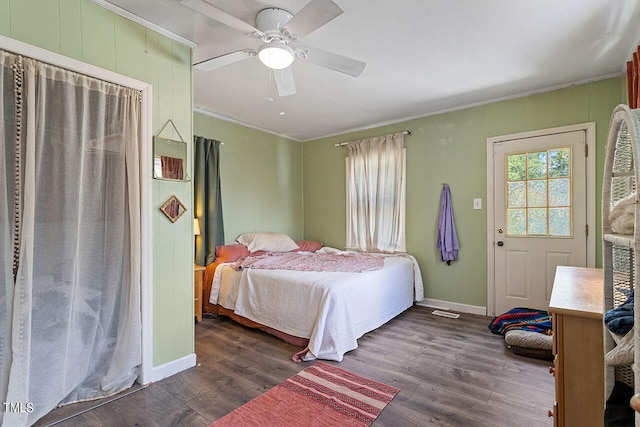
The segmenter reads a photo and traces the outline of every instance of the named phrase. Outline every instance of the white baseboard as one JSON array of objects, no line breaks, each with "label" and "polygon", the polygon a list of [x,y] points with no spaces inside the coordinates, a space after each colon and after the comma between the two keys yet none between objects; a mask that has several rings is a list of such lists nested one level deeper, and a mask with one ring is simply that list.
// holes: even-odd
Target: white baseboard
[{"label": "white baseboard", "polygon": [[156,382],[180,372],[195,366],[196,364],[196,355],[197,354],[193,353],[183,357],[164,364],[159,366],[153,367],[151,374],[151,382]]},{"label": "white baseboard", "polygon": [[445,310],[477,315],[486,316],[487,311],[486,307],[479,306],[475,306],[451,302],[432,299],[425,298],[424,300],[416,303],[418,305],[441,310]]}]

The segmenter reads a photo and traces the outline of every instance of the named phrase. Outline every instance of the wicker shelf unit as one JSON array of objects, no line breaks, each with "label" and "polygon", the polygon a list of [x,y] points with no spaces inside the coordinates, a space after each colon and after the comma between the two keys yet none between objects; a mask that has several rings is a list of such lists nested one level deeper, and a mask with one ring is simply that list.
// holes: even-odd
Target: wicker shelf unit
[{"label": "wicker shelf unit", "polygon": [[[639,158],[640,140],[640,109],[631,110],[626,105],[619,105],[614,109],[611,118],[607,143],[602,195],[604,310],[605,312],[624,303],[634,290],[638,279],[636,273],[640,264],[637,256],[640,251],[640,235],[637,185],[640,172],[637,167]],[[635,213],[634,234],[615,234],[609,216],[610,211],[620,200],[633,196],[634,200]],[[640,390],[640,375],[634,372],[636,363],[628,366],[614,367],[605,366],[605,399],[609,396],[615,380],[620,381],[634,388],[637,394]],[[604,353],[612,350],[621,337],[610,333],[605,325],[604,330]],[[636,302],[634,306],[634,319],[636,325],[640,320],[640,303]],[[634,347],[636,361],[640,360],[640,349],[637,343]],[[635,332],[634,342],[638,343],[640,333]],[[636,426],[640,426],[640,417],[636,413]]]}]

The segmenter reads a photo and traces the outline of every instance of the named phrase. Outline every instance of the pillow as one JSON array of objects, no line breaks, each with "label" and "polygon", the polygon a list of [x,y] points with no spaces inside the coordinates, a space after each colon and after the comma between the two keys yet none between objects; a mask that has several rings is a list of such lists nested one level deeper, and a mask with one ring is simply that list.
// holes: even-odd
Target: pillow
[{"label": "pillow", "polygon": [[215,261],[220,263],[225,262],[234,262],[249,255],[249,251],[247,247],[241,244],[233,244],[231,245],[216,246],[215,253]]},{"label": "pillow", "polygon": [[235,241],[246,246],[250,252],[264,251],[273,252],[286,252],[298,249],[298,245],[286,234],[278,233],[250,232],[241,234]]},{"label": "pillow", "polygon": [[303,240],[301,241],[297,241],[296,243],[299,247],[298,251],[313,252],[317,251],[318,250],[323,246],[322,242],[311,240]]},{"label": "pillow", "polygon": [[547,335],[542,333],[524,330],[513,329],[506,332],[505,337],[505,342],[507,345],[527,348],[547,350],[551,351],[553,339],[551,335]]},{"label": "pillow", "polygon": [[506,332],[505,337],[505,342],[511,349],[514,354],[546,360],[553,360],[552,346],[553,340],[552,336],[537,332],[513,329]]}]

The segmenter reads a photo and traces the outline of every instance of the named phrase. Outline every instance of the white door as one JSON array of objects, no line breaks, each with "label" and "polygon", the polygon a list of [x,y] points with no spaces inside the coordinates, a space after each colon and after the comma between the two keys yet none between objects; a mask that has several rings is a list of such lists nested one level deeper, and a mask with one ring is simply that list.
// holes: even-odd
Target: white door
[{"label": "white door", "polygon": [[585,130],[572,131],[493,143],[494,157],[494,243],[495,315],[501,314],[515,307],[547,309],[551,293],[556,267],[560,265],[577,266],[587,266],[587,219]]}]

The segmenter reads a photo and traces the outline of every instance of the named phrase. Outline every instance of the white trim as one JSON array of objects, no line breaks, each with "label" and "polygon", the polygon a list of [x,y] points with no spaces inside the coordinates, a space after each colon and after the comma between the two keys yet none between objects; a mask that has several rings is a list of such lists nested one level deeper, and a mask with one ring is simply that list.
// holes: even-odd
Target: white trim
[{"label": "white trim", "polygon": [[622,71],[614,73],[597,76],[593,78],[586,79],[568,83],[520,93],[481,101],[443,109],[418,115],[405,117],[398,119],[379,122],[353,128],[340,130],[334,133],[332,133],[300,140],[303,143],[332,137],[376,128],[401,123],[405,123],[410,121],[468,109],[510,100],[518,99],[530,96],[554,91],[619,77],[626,75],[623,69]]},{"label": "white trim", "polygon": [[225,116],[200,108],[193,107],[193,112],[197,113],[217,119],[236,124],[245,127],[256,130],[273,135],[301,143],[302,141],[287,135],[278,133],[235,119]]},{"label": "white trim", "polygon": [[147,83],[104,69],[34,46],[0,35],[0,48],[7,51],[26,56],[63,68],[141,91],[141,158],[141,218],[142,222],[141,235],[141,309],[142,331],[142,361],[139,371],[140,377],[137,381],[143,384],[150,382],[152,377],[151,372],[153,365],[153,266],[152,191],[151,149],[152,127],[152,86]]},{"label": "white trim", "polygon": [[114,13],[132,21],[144,27],[152,30],[170,39],[185,45],[191,48],[195,48],[198,44],[174,33],[169,31],[164,28],[126,10],[104,0],[89,0],[94,3]]},{"label": "white trim", "polygon": [[416,302],[416,305],[441,310],[451,311],[455,312],[478,315],[482,316],[486,316],[487,308],[485,307],[458,303],[433,299],[426,298],[420,302]]},{"label": "white trim", "polygon": [[587,238],[587,267],[595,267],[596,261],[595,257],[596,251],[596,181],[596,122],[591,122],[577,124],[493,137],[488,137],[486,141],[487,165],[487,236],[486,240],[487,246],[487,313],[495,316],[495,276],[494,267],[495,263],[494,248],[494,230],[495,226],[494,197],[494,179],[493,174],[494,170],[493,147],[495,143],[567,132],[580,131],[585,131],[585,143],[588,147],[589,154],[586,160],[586,197],[587,223],[589,227],[589,234]]},{"label": "white trim", "polygon": [[487,164],[486,187],[487,191],[486,196],[487,233],[486,237],[487,253],[486,259],[487,265],[487,313],[495,314],[495,265],[494,240],[495,219],[494,204],[494,156],[493,151],[494,141],[487,137],[486,147],[487,153],[486,160]]},{"label": "white trim", "polygon": [[0,48],[18,54],[28,56],[41,61],[69,70],[138,90],[143,90],[151,85],[149,84],[87,63],[44,49],[16,40],[0,35]]},{"label": "white trim", "polygon": [[147,382],[142,384],[147,384],[151,382],[156,382],[180,372],[195,366],[196,364],[196,354],[193,353],[183,357],[153,368],[151,374],[151,376]]},{"label": "white trim", "polygon": [[596,222],[596,135],[596,122],[584,123],[585,137],[586,139],[585,144],[588,146],[589,154],[586,160],[587,175],[586,180],[587,220],[590,230],[587,240],[588,249],[587,252],[587,267],[596,267],[596,235],[597,231]]},{"label": "white trim", "polygon": [[151,372],[153,365],[153,264],[153,178],[152,161],[153,157],[152,148],[152,86],[148,85],[142,92],[141,121],[142,125],[141,134],[141,140],[143,145],[141,149],[141,160],[140,172],[142,176],[141,185],[141,296],[142,346],[142,362],[139,372],[140,376],[138,380],[142,385],[150,382]]}]

